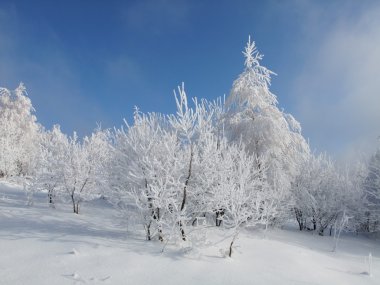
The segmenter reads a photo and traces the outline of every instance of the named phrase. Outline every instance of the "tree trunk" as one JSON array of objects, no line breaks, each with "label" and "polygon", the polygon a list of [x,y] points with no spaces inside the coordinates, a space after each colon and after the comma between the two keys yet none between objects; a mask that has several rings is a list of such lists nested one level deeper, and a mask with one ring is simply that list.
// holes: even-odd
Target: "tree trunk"
[{"label": "tree trunk", "polygon": [[183,242],[184,241],[186,241],[186,237],[185,232],[184,230],[182,221],[180,219],[179,224],[180,230]]},{"label": "tree trunk", "polygon": [[154,212],[153,217],[156,222],[157,227],[158,231],[158,237],[161,242],[163,242],[163,237],[162,228],[160,224],[160,208],[156,208]]},{"label": "tree trunk", "polygon": [[301,231],[303,230],[305,226],[304,225],[304,221],[302,211],[296,208],[294,208],[295,216],[296,214],[296,219],[298,223],[299,227],[300,232]]},{"label": "tree trunk", "polygon": [[151,224],[151,220],[146,226],[146,237],[149,242],[151,239],[151,234],[150,230]]},{"label": "tree trunk", "polygon": [[319,222],[319,228],[318,233],[320,236],[324,236],[324,231],[327,227],[329,225],[325,224],[322,224],[322,222]]},{"label": "tree trunk", "polygon": [[73,211],[77,214],[79,214],[79,201],[77,201],[75,205],[75,208],[77,208]]},{"label": "tree trunk", "polygon": [[53,203],[51,190],[48,190],[48,196],[49,204],[52,204]]},{"label": "tree trunk", "polygon": [[[191,145],[191,149],[189,166],[188,175],[185,181],[185,184],[183,190],[183,197],[180,210],[181,212],[182,213],[185,207],[187,196],[187,187],[192,174],[192,170],[193,152],[193,145]],[[186,237],[185,232],[183,226],[182,220],[180,220],[179,223],[180,231],[182,236],[182,240],[185,241],[186,241]]]},{"label": "tree trunk", "polygon": [[55,208],[54,201],[54,191],[53,189],[49,189],[48,192],[48,202],[50,206],[51,207]]},{"label": "tree trunk", "polygon": [[232,248],[234,241],[233,239],[230,244],[229,251],[229,257],[233,256],[232,255]]},{"label": "tree trunk", "polygon": [[219,227],[221,226],[222,221],[221,217],[224,215],[224,211],[222,209],[217,211],[216,212],[216,226]]},{"label": "tree trunk", "polygon": [[232,248],[235,241],[239,233],[240,232],[236,232],[234,235],[232,240],[230,244],[229,251],[229,257],[233,256],[232,255]]},{"label": "tree trunk", "polygon": [[159,224],[160,218],[160,208],[157,208],[157,212],[156,210],[157,215],[158,227],[159,238],[160,242],[163,242],[164,241],[163,236],[162,228],[160,222]]},{"label": "tree trunk", "polygon": [[71,198],[73,206],[73,212],[76,213],[77,213],[76,209],[76,205],[74,197],[74,193],[73,193],[69,196],[71,196]]}]

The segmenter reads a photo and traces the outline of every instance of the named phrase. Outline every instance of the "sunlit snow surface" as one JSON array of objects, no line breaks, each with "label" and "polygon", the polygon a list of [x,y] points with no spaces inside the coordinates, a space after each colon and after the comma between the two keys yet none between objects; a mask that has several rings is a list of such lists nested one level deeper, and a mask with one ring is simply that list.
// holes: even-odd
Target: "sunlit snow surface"
[{"label": "sunlit snow surface", "polygon": [[[221,252],[228,248],[229,239],[222,239],[213,228],[207,235],[210,245],[192,248],[188,245],[168,245],[162,254],[162,244],[157,241],[150,242],[144,241],[144,235],[127,233],[127,225],[114,209],[105,200],[101,199],[83,204],[80,215],[73,214],[69,204],[58,204],[56,209],[48,208],[46,195],[40,193],[34,196],[34,206],[26,206],[26,197],[21,188],[5,182],[0,182],[0,284],[27,284],[32,285],[49,284],[166,284],[198,284],[219,284],[380,284],[380,240],[361,236],[345,235],[339,243],[337,252],[331,252],[334,243],[331,237],[321,237],[308,232],[299,232],[295,229],[273,230],[266,233],[254,231],[241,233],[232,259],[223,257]],[[369,277],[368,256],[372,252],[372,276]]]}]

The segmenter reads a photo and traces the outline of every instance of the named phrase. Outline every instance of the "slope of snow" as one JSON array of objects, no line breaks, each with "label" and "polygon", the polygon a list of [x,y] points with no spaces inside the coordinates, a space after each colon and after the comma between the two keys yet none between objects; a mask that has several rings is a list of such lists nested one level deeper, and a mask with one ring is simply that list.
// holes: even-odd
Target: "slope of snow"
[{"label": "slope of snow", "polygon": [[[4,182],[0,182],[0,284],[7,284],[136,284],[219,284],[380,284],[380,241],[370,238],[347,235],[343,236],[339,244],[337,252],[331,252],[333,241],[331,237],[321,237],[308,232],[298,232],[294,230],[273,230],[266,233],[254,231],[241,233],[232,259],[223,257],[220,251],[228,249],[229,238],[222,239],[213,228],[208,234],[208,239],[214,243],[207,247],[193,248],[168,245],[162,254],[162,245],[158,242],[146,242],[143,235],[133,235],[127,232],[125,224],[118,214],[106,201],[101,199],[86,203],[82,206],[80,215],[73,214],[69,204],[59,204],[57,209],[48,208],[45,194],[35,195],[33,206],[26,206],[26,197],[21,188]],[[368,255],[371,251],[373,256],[372,277],[368,273]]]}]

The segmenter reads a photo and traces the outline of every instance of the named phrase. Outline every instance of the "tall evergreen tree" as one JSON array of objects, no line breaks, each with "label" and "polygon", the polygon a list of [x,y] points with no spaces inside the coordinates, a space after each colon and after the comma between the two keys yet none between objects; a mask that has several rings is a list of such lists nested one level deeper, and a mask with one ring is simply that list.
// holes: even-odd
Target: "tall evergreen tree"
[{"label": "tall evergreen tree", "polygon": [[292,115],[284,113],[277,106],[278,102],[276,97],[270,90],[271,77],[274,73],[259,63],[263,57],[258,51],[254,42],[249,37],[248,42],[243,53],[245,57],[245,69],[233,83],[232,89],[226,103],[226,116],[224,121],[226,132],[230,141],[238,141],[242,140],[246,146],[248,153],[256,157],[257,165],[259,169],[264,160],[267,167],[263,172],[272,188],[278,192],[277,195],[281,200],[285,199],[290,188],[292,180],[298,172],[302,163],[309,156],[310,152],[308,144],[302,135],[300,124],[296,121]]}]

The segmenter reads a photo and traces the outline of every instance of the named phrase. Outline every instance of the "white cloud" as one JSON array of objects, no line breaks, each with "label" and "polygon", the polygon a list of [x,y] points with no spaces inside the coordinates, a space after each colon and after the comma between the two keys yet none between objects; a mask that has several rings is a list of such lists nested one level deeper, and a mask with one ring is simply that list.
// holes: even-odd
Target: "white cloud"
[{"label": "white cloud", "polygon": [[298,113],[299,119],[303,124],[306,134],[310,137],[312,145],[320,151],[327,150],[341,156],[358,149],[358,146],[367,147],[376,143],[376,139],[380,134],[380,13],[380,5],[372,6],[356,11],[348,9],[343,13],[325,30],[320,42],[315,42],[314,48],[308,53],[309,59],[295,81],[294,85],[298,103]]}]

